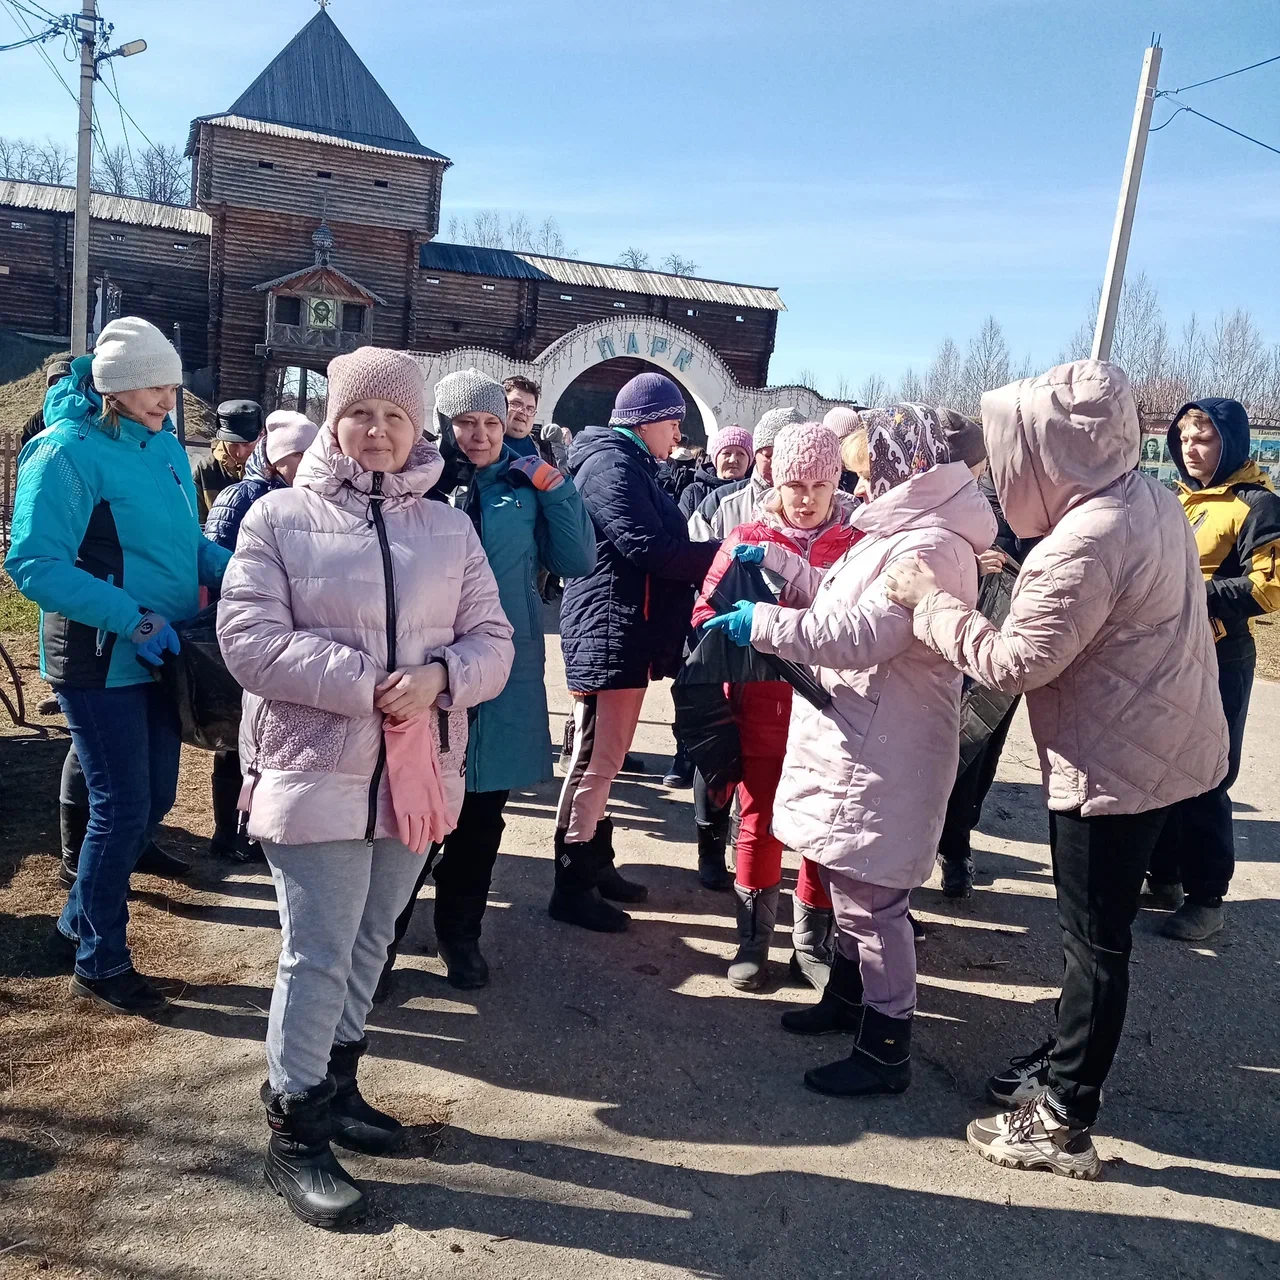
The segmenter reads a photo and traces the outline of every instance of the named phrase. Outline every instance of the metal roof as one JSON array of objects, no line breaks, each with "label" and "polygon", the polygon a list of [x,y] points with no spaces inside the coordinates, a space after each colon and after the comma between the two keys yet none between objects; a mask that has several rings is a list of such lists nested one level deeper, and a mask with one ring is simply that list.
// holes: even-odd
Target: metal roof
[{"label": "metal roof", "polygon": [[452,161],[444,160],[425,148],[420,153],[408,153],[404,149],[391,146],[379,146],[309,129],[301,129],[224,113],[217,113],[192,120],[185,154],[190,158],[198,143],[198,129],[202,122],[266,135],[317,142],[371,153],[401,156],[412,154],[427,162],[451,165]]},{"label": "metal roof", "polygon": [[[210,216],[194,208],[164,204],[120,196],[90,193],[90,218],[210,237],[212,228]],[[44,212],[72,214],[75,207],[75,189],[71,187],[0,180],[0,205]]]},{"label": "metal roof", "polygon": [[569,286],[600,288],[691,301],[715,302],[738,307],[783,311],[787,310],[776,289],[719,281],[534,254],[432,241],[420,246],[420,267],[425,269],[501,278],[546,280]]},{"label": "metal roof", "polygon": [[413,131],[323,7],[293,38],[223,115],[255,120],[322,135],[322,140],[341,139],[371,148],[418,156],[448,163],[447,158],[420,143]]},{"label": "metal roof", "polygon": [[306,283],[311,283],[309,277],[318,277],[327,274],[333,276],[357,296],[385,306],[385,299],[330,264],[314,264],[254,286],[254,291],[268,291],[290,285],[301,290]]}]

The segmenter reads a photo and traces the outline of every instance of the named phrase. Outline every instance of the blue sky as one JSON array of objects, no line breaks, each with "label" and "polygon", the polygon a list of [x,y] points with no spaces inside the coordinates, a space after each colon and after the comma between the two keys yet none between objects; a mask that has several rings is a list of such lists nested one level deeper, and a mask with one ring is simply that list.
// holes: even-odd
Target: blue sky
[{"label": "blue sky", "polygon": [[[1163,34],[1162,87],[1175,88],[1280,53],[1280,4],[1272,0],[844,0],[659,0],[607,6],[592,0],[333,0],[329,11],[425,143],[451,156],[443,219],[487,206],[558,218],[567,241],[583,258],[610,261],[627,245],[692,257],[706,276],[778,286],[790,310],[780,318],[773,381],[813,368],[821,385],[924,365],[946,334],[963,344],[988,312],[1000,318],[1016,358],[1047,366],[1086,314],[1104,266],[1143,50],[1153,29]],[[1280,157],[1183,114],[1150,144],[1130,264],[1153,278],[1173,329],[1194,309],[1206,320],[1222,308],[1248,307],[1270,339],[1280,343]],[[214,7],[173,0],[100,0],[120,39],[146,36],[150,51],[117,67],[123,101],[152,139],[182,142],[189,117],[226,107],[315,10],[311,0],[220,0]],[[0,54],[0,132],[70,138],[75,108],[31,49]],[[1280,147],[1280,63],[1186,94],[1198,109]],[[108,99],[99,110],[109,144],[119,139],[119,121]],[[0,44],[15,29],[0,5]],[[1158,102],[1157,123],[1173,109]]]}]

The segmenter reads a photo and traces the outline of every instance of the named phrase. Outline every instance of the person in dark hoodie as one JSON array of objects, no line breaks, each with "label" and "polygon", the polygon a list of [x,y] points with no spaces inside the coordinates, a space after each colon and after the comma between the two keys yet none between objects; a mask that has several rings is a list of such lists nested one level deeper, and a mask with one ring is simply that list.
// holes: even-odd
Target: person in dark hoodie
[{"label": "person in dark hoodie", "polygon": [[553,918],[604,933],[625,930],[630,917],[604,900],[639,902],[647,897],[646,887],[625,881],[614,868],[611,819],[605,817],[610,789],[631,744],[649,681],[676,675],[692,612],[695,585],[703,582],[720,542],[691,543],[684,516],[658,484],[657,468],[678,441],[687,406],[676,383],[654,371],[632,378],[618,393],[608,427],[587,427],[572,443],[568,463],[595,529],[597,557],[593,572],[567,583],[561,611],[561,638],[568,687],[574,698],[574,741],[557,813],[555,840],[555,886],[548,911]]},{"label": "person in dark hoodie", "polygon": [[1280,609],[1280,501],[1269,478],[1250,457],[1249,421],[1243,405],[1229,398],[1209,397],[1183,406],[1168,429],[1168,448],[1180,474],[1179,498],[1195,532],[1215,639],[1220,691],[1229,731],[1228,773],[1214,789],[1175,806],[1152,856],[1147,904],[1173,909],[1161,932],[1180,941],[1202,941],[1224,928],[1223,902],[1235,868],[1232,806],[1228,792],[1239,771],[1245,724],[1257,657],[1251,619]]}]

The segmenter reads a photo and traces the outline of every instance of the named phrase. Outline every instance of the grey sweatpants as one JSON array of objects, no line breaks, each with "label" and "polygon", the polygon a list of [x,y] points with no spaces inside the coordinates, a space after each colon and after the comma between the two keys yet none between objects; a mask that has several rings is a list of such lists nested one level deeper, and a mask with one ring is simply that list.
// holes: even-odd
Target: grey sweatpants
[{"label": "grey sweatpants", "polygon": [[267,1047],[269,1083],[276,1092],[297,1093],[317,1086],[326,1078],[332,1045],[360,1040],[397,921],[416,883],[423,861],[397,840],[381,839],[372,848],[362,839],[289,846],[262,841],[276,889],[281,925],[281,950],[268,1020]]},{"label": "grey sweatpants", "polygon": [[838,870],[823,866],[818,869],[833,906],[837,948],[846,959],[858,962],[864,990],[863,1002],[892,1019],[912,1016],[916,1003],[916,953],[912,927],[908,918],[909,890],[877,886]]}]

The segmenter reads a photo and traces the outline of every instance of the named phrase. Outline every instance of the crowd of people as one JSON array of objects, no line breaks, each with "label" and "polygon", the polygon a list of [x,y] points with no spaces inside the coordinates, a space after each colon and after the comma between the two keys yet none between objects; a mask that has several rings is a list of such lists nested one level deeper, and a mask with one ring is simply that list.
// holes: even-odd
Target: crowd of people
[{"label": "crowd of people", "polygon": [[267,1179],[303,1221],[331,1229],[361,1216],[366,1199],[331,1147],[382,1154],[398,1143],[400,1122],[364,1099],[358,1081],[370,1008],[392,991],[396,958],[425,878],[434,877],[435,938],[452,985],[477,989],[490,979],[479,941],[509,796],[553,779],[542,605],[563,582],[559,629],[572,712],[554,828],[548,911],[553,920],[602,934],[624,931],[649,889],[618,871],[609,791],[625,766],[650,682],[677,678],[676,752],[666,783],[694,789],[698,879],[709,892],[733,892],[739,941],[725,980],[747,991],[768,984],[786,852],[798,857],[790,970],[818,999],[781,1017],[790,1034],[850,1036],[846,1056],[806,1072],[805,1085],[835,1098],[904,1093],[910,1083],[918,933],[909,899],[940,864],[943,894],[963,899],[974,887],[970,839],[1019,698],[1024,695],[1042,766],[1064,967],[1052,1034],[988,1081],[1001,1113],[969,1125],[969,1145],[998,1164],[1092,1179],[1101,1168],[1090,1134],[1125,1021],[1132,923],[1142,900],[1167,910],[1167,934],[1197,942],[1221,930],[1234,861],[1229,788],[1238,771],[1254,663],[1250,618],[1280,607],[1280,498],[1249,458],[1247,417],[1237,402],[1210,397],[1183,407],[1168,429],[1182,484],[1176,496],[1139,471],[1139,414],[1125,373],[1105,361],[1081,360],[986,393],[979,423],[941,405],[836,406],[821,423],[784,408],[713,432],[702,460],[677,456],[687,404],[671,378],[644,371],[619,390],[609,421],[574,434],[537,424],[538,384],[463,370],[428,389],[411,355],[365,346],[330,363],[324,423],[241,399],[220,404],[213,452],[192,471],[169,418],[183,379],[179,354],[151,324],[130,316],[106,325],[93,353],[52,370],[42,417],[21,454],[7,572],[41,610],[41,666],[71,731],[62,791],[65,907],[56,925],[74,995],[121,1014],[156,1014],[166,999],[133,965],[126,935],[131,873],[185,874],[153,838],[175,798],[181,730],[155,668],[180,656],[179,625],[213,602],[223,662],[244,693],[238,747],[213,761],[214,856],[267,865],[276,890],[282,941],[266,1036]]}]

